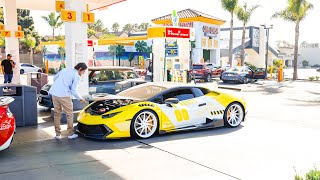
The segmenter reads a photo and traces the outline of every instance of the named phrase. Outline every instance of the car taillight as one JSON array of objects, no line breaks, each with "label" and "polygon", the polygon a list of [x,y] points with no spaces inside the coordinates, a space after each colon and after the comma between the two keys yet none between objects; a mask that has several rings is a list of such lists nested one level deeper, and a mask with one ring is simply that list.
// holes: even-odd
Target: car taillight
[{"label": "car taillight", "polygon": [[205,74],[205,70],[201,69],[203,70],[199,70],[200,75],[201,74]]}]

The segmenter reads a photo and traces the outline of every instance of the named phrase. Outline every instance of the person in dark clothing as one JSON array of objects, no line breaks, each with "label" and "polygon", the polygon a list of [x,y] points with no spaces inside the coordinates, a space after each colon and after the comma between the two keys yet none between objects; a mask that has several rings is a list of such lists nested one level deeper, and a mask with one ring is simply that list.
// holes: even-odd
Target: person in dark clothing
[{"label": "person in dark clothing", "polygon": [[1,62],[2,70],[4,77],[4,84],[9,83],[13,82],[12,81],[13,75],[13,68],[15,68],[15,63],[12,59],[11,60],[12,56],[11,54],[8,54],[6,59]]}]

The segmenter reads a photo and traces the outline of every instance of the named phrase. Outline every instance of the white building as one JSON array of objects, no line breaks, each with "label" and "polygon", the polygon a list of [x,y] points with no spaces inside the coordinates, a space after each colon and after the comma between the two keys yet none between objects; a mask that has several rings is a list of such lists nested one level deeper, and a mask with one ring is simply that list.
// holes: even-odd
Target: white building
[{"label": "white building", "polygon": [[[265,68],[266,48],[267,43],[266,30],[262,27],[258,27],[250,26],[246,28],[245,41],[245,61],[259,68]],[[240,64],[240,54],[242,47],[242,37],[243,27],[234,27],[233,36],[234,34],[233,43],[233,65]],[[221,31],[221,62],[222,66],[226,65],[228,61],[229,51],[229,42],[230,28],[222,28]],[[278,56],[278,52],[275,48],[271,47],[269,41],[268,54],[268,59],[267,64],[272,66],[274,58],[275,60]]]}]

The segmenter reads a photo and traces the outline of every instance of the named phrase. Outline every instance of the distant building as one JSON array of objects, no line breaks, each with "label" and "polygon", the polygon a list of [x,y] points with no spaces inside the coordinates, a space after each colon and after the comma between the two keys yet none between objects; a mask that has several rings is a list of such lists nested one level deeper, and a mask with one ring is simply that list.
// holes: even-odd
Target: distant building
[{"label": "distant building", "polygon": [[[244,44],[245,48],[245,61],[256,66],[260,68],[265,68],[266,43],[266,30],[262,27],[248,26],[250,27],[246,27],[245,42]],[[241,63],[240,55],[242,48],[242,37],[243,27],[235,27],[233,32],[234,36],[233,43],[233,66]],[[227,64],[229,55],[229,40],[230,28],[221,28],[221,63],[223,67]],[[272,47],[269,41],[268,54],[268,65],[273,65],[273,60],[277,58],[279,54],[278,50]]]},{"label": "distant building", "polygon": [[302,66],[302,61],[306,60],[307,61],[309,62],[309,66],[320,66],[320,48],[319,43],[305,43],[307,44],[302,43],[300,48],[299,49],[298,64],[301,68]]}]

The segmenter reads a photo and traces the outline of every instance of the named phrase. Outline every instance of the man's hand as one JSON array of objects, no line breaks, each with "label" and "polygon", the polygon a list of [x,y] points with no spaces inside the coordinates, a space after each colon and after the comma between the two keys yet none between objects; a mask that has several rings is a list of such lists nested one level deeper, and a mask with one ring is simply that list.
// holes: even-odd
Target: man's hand
[{"label": "man's hand", "polygon": [[87,101],[85,99],[81,99],[80,102],[81,103],[85,103]]},{"label": "man's hand", "polygon": [[15,64],[13,60],[10,60],[10,62],[13,68],[15,68]]}]

